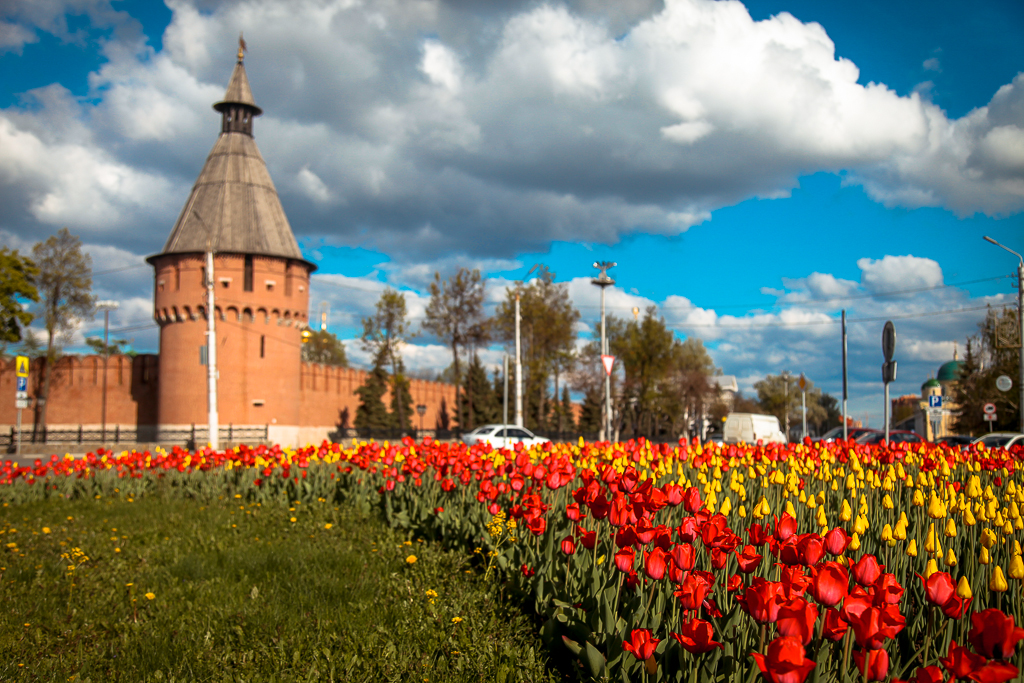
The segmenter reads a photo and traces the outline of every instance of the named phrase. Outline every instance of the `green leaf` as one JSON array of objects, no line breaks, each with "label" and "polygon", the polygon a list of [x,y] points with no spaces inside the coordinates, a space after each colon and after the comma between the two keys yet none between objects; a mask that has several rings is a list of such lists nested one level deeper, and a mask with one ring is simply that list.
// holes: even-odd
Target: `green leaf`
[{"label": "green leaf", "polygon": [[580,655],[582,649],[579,643],[563,635],[562,640],[568,649],[573,652],[574,655]]},{"label": "green leaf", "polygon": [[606,673],[606,668],[607,662],[604,656],[599,652],[595,646],[588,641],[585,644],[585,663],[592,677],[596,679],[603,677]]}]

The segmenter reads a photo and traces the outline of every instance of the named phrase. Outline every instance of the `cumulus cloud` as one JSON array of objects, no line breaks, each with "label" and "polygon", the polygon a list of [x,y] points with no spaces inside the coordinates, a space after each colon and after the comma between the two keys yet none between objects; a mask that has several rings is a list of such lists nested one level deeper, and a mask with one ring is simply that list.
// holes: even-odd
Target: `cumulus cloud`
[{"label": "cumulus cloud", "polygon": [[[130,225],[141,251],[161,244],[219,128],[210,104],[220,98],[233,60],[235,36],[243,28],[251,49],[247,63],[255,97],[268,113],[256,122],[256,135],[296,232],[384,250],[396,261],[428,260],[455,252],[478,258],[508,258],[521,251],[542,250],[554,240],[612,243],[633,232],[676,235],[708,219],[712,210],[754,196],[785,197],[805,172],[846,170],[880,202],[910,206],[943,206],[959,213],[1004,215],[1024,208],[1024,131],[1021,127],[1023,75],[1003,87],[987,105],[953,121],[917,93],[901,97],[881,83],[859,84],[857,65],[837,54],[825,27],[784,13],[755,22],[740,2],[700,0],[616,3],[588,0],[558,6],[511,1],[488,10],[434,0],[410,2],[230,2],[208,7],[189,0],[173,0],[162,51],[155,52],[106,1],[15,4],[5,15],[4,44],[16,46],[42,30],[74,40],[63,17],[68,13],[89,16],[92,28],[119,26],[102,44],[104,64],[90,76],[91,98],[50,97],[0,112],[6,144],[0,147],[5,229],[24,234],[44,224],[120,234]],[[25,154],[55,162],[28,169]]]}]

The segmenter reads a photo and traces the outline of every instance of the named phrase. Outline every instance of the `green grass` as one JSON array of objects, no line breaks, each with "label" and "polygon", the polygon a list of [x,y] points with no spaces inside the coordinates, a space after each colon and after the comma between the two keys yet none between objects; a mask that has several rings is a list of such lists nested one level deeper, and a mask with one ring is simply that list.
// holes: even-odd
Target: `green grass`
[{"label": "green grass", "polygon": [[[0,680],[77,681],[539,681],[559,679],[558,673],[547,666],[533,624],[466,565],[466,556],[396,535],[376,518],[324,502],[296,506],[255,505],[232,499],[204,503],[153,495],[135,499],[59,500],[0,507]],[[75,547],[90,558],[71,572],[67,569]]]}]

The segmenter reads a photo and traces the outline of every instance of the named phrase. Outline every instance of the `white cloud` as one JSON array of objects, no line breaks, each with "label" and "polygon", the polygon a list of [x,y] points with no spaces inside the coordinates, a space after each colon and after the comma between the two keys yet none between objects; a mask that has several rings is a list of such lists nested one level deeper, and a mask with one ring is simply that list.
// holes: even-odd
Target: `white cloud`
[{"label": "white cloud", "polygon": [[940,286],[943,282],[941,267],[934,260],[911,256],[896,256],[888,255],[879,260],[862,258],[857,261],[857,265],[862,271],[861,282],[868,291],[874,294]]}]

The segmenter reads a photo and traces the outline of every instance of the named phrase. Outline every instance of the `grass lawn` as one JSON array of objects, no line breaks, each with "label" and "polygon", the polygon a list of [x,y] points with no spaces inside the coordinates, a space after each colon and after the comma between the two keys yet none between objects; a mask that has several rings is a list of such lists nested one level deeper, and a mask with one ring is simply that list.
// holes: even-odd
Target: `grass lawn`
[{"label": "grass lawn", "polygon": [[543,681],[560,679],[558,672],[547,665],[533,624],[466,565],[466,556],[395,535],[374,516],[326,503],[260,506],[229,498],[205,503],[148,494],[133,501],[128,497],[5,505],[0,510],[0,680],[51,681]]}]

